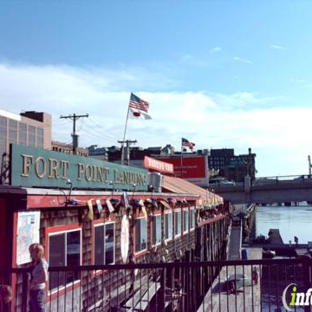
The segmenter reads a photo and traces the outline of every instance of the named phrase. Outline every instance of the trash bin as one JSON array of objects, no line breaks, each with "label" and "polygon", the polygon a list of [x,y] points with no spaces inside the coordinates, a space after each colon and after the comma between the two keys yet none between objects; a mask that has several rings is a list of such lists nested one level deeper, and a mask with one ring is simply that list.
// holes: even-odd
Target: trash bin
[{"label": "trash bin", "polygon": [[248,258],[248,250],[246,249],[242,249],[242,258],[243,260],[247,260]]}]

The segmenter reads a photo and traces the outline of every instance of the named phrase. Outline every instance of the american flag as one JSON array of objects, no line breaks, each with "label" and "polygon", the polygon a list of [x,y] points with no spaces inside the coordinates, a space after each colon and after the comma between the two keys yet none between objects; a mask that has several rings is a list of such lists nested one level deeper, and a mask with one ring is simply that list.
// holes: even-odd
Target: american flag
[{"label": "american flag", "polygon": [[195,145],[195,143],[193,143],[188,140],[184,138],[182,138],[182,147],[187,147],[191,149],[192,151],[194,147]]},{"label": "american flag", "polygon": [[131,93],[129,105],[130,108],[133,108],[141,111],[148,112],[149,107],[149,103],[148,102],[141,99],[137,96],[132,93]]}]

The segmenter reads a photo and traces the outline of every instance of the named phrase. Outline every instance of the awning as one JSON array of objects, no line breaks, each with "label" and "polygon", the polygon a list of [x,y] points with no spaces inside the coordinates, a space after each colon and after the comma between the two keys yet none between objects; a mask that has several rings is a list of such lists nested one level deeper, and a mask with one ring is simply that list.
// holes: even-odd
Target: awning
[{"label": "awning", "polygon": [[221,204],[223,204],[223,198],[215,193],[208,190],[200,187],[186,180],[179,178],[167,176],[163,176],[163,181],[162,190],[177,193],[183,193],[196,195],[200,195],[200,199],[199,200],[202,204],[207,205],[215,206]]}]

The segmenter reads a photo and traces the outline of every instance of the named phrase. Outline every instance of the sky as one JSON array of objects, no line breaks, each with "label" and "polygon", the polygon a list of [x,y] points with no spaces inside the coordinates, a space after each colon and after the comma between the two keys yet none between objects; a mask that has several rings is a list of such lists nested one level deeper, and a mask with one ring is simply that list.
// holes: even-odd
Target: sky
[{"label": "sky", "polygon": [[[264,0],[260,1],[228,0],[113,0],[21,1],[1,0],[0,5],[0,108],[9,112],[19,114],[24,111],[43,111],[52,114],[52,140],[68,143],[72,141],[73,120],[59,117],[73,115],[90,115],[77,119],[76,128],[81,148],[95,145],[99,147],[120,146],[119,141],[125,139],[138,141],[134,146],[144,148],[171,145],[180,152],[182,136],[196,144],[195,149],[208,149],[233,148],[236,155],[247,154],[250,147],[256,155],[257,177],[300,175],[309,173],[308,155],[312,154],[311,138],[312,98],[312,36],[311,1]],[[128,105],[131,92],[150,103],[149,113],[153,120],[127,120]]]}]

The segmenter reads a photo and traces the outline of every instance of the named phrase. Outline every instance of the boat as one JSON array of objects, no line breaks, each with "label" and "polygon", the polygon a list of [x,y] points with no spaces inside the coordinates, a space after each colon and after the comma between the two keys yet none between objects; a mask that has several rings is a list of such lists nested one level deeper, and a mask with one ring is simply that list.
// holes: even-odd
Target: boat
[{"label": "boat", "polygon": [[276,256],[276,252],[272,250],[268,249],[263,249],[262,254],[263,258],[274,258]]}]

